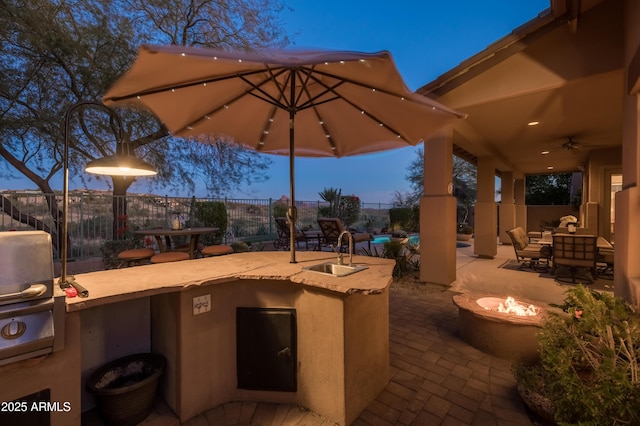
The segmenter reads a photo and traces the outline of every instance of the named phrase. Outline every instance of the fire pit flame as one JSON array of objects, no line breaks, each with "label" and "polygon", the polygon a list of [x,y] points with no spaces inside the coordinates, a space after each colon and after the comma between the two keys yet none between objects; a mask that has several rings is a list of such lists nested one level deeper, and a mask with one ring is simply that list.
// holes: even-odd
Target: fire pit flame
[{"label": "fire pit flame", "polygon": [[498,312],[505,313],[509,314],[510,313],[514,314],[518,316],[536,316],[538,313],[538,308],[530,303],[527,307],[523,304],[517,302],[513,297],[510,296],[506,298],[504,303],[501,302],[498,307]]}]

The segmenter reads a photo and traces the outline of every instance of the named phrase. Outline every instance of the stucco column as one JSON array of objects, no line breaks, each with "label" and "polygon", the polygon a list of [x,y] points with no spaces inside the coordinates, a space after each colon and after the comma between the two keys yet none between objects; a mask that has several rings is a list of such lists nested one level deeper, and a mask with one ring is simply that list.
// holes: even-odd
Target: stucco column
[{"label": "stucco column", "polygon": [[420,281],[447,285],[456,280],[456,201],[451,192],[453,161],[452,128],[444,130],[424,143],[424,195],[420,201]]},{"label": "stucco column", "polygon": [[491,157],[478,157],[477,180],[477,201],[475,207],[474,238],[474,254],[481,257],[492,258],[497,254],[497,206],[495,200],[495,160]]},{"label": "stucco column", "polygon": [[[528,229],[527,222],[527,214],[526,205],[525,190],[526,186],[524,178],[520,179],[515,179],[514,184],[515,212],[515,227],[521,227],[527,231],[534,231]],[[539,230],[535,229],[537,231]]]},{"label": "stucco column", "polygon": [[513,172],[503,172],[501,178],[501,199],[499,212],[500,216],[499,225],[499,239],[502,244],[511,244],[511,240],[506,231],[515,227],[516,219],[516,215],[514,197],[514,189]]},{"label": "stucco column", "polygon": [[615,250],[614,267],[614,295],[624,298],[636,304],[640,304],[640,241],[640,187],[640,127],[639,123],[640,105],[640,27],[636,24],[640,18],[640,3],[628,0],[625,4],[625,59],[626,75],[625,98],[623,108],[623,136],[622,140],[623,174],[623,189],[616,194],[615,202],[616,210]]}]

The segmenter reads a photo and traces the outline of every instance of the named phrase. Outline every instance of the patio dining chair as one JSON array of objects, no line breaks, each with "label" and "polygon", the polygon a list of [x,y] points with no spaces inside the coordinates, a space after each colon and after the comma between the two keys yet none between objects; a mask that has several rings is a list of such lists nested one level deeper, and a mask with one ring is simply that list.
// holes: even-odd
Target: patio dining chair
[{"label": "patio dining chair", "polygon": [[[320,218],[318,221],[323,239],[322,241],[323,245],[330,245],[337,247],[338,245],[338,239],[341,233],[346,230],[342,222],[339,218]],[[369,233],[362,233],[349,231],[353,238],[353,251],[355,251],[355,245],[359,242],[367,242],[369,251],[371,250],[371,241],[373,240],[373,236]],[[343,237],[341,243],[341,247],[337,248],[341,251],[348,250],[349,242],[348,237]]]},{"label": "patio dining chair", "polygon": [[555,234],[553,237],[553,264],[552,273],[555,275],[557,271],[557,266],[569,267],[570,277],[557,276],[555,280],[563,281],[563,279],[570,278],[572,283],[576,283],[577,271],[580,268],[585,268],[590,271],[592,280],[588,277],[582,276],[578,278],[586,283],[591,283],[597,279],[597,271],[596,264],[598,259],[597,236],[562,234]]},{"label": "patio dining chair", "polygon": [[[543,249],[542,245],[535,243],[530,243],[528,236],[522,227],[517,227],[506,231],[512,243],[516,257],[516,259],[520,264],[519,268],[520,270],[526,267],[536,270],[540,269],[546,269],[548,265],[548,254]],[[541,264],[541,259],[545,260],[545,264]]]}]

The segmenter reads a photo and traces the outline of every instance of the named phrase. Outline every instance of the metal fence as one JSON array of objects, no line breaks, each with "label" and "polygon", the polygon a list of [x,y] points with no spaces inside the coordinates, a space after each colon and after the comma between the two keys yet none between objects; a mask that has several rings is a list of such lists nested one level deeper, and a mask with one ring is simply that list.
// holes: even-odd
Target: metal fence
[{"label": "metal fence", "polygon": [[[223,242],[230,243],[238,240],[249,241],[267,241],[276,238],[274,215],[284,211],[286,203],[280,200],[266,199],[223,199],[145,195],[126,195],[128,229],[146,229],[170,226],[171,219],[178,214],[185,220],[189,220],[194,202],[211,201],[224,202],[227,214],[227,229]],[[68,227],[71,251],[69,258],[78,260],[101,256],[101,247],[104,242],[113,238],[113,195],[97,191],[71,191],[69,198],[69,222]],[[44,230],[52,233],[52,239],[55,243],[55,221],[48,206],[55,199],[62,207],[62,194],[44,194],[36,192],[7,192],[0,192],[0,231],[19,230]],[[360,218],[350,226],[360,230],[373,231],[389,226],[389,203],[361,203]],[[297,201],[298,215],[297,225],[303,229],[317,228],[318,209],[328,203],[321,201]],[[54,245],[54,257],[58,257],[58,250]]]}]

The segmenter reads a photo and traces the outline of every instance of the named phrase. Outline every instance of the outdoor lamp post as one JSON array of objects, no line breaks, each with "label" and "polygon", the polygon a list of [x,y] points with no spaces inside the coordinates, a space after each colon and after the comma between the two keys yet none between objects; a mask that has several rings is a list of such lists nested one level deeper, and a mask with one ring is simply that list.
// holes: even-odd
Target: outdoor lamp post
[{"label": "outdoor lamp post", "polygon": [[99,107],[108,113],[112,129],[115,120],[117,127],[116,154],[89,162],[84,170],[89,173],[114,176],[151,176],[157,173],[151,165],[135,157],[131,154],[129,145],[124,140],[124,131],[121,119],[112,109],[101,103],[93,101],[81,101],[71,106],[65,114],[64,131],[63,176],[63,211],[61,255],[61,275],[58,283],[61,288],[65,289],[71,287],[75,288],[79,296],[88,298],[88,291],[76,282],[72,276],[67,276],[68,224],[69,184],[69,160],[70,118],[75,110],[85,107]]}]

